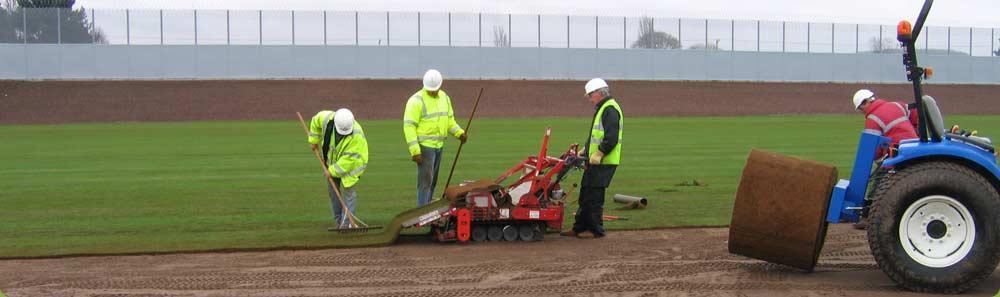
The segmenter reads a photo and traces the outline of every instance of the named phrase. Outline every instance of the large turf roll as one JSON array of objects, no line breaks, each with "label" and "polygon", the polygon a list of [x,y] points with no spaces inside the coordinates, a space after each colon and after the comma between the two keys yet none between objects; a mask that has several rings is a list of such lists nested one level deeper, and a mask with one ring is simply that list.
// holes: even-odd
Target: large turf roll
[{"label": "large turf roll", "polygon": [[737,190],[729,236],[729,251],[732,253],[811,271],[815,266],[825,238],[827,226],[824,218],[829,205],[829,198],[837,176],[837,169],[831,165],[786,156],[754,149],[750,153]]}]

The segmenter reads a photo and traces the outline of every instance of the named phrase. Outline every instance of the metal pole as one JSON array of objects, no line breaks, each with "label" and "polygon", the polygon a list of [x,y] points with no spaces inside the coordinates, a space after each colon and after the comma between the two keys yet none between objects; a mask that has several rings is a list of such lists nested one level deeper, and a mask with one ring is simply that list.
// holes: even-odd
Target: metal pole
[{"label": "metal pole", "polygon": [[995,48],[995,39],[996,41],[995,34],[995,28],[991,28],[991,46],[990,50],[991,54],[992,54]]},{"label": "metal pole", "polygon": [[194,44],[197,45],[198,45],[198,29],[197,31],[198,25],[197,10],[194,10]]},{"label": "metal pole", "polygon": [[682,49],[683,49],[682,29],[682,21],[679,17],[678,19],[678,42],[681,50]]},{"label": "metal pole", "polygon": [[130,45],[130,10],[126,9],[126,37],[127,45]]},{"label": "metal pole", "polygon": [[735,20],[731,20],[731,51],[735,51]]},{"label": "metal pole", "polygon": [[859,47],[860,41],[860,36],[859,38],[860,32],[860,24],[856,24],[856,53],[859,53],[860,45]]},{"label": "metal pole", "polygon": [[[91,16],[91,25],[90,27],[92,40],[92,44],[96,44],[96,37],[94,33],[96,32],[95,25],[95,10],[93,9],[92,8],[90,18]],[[162,16],[161,18],[161,28],[162,26]],[[162,39],[162,33],[161,34],[161,41]],[[161,31],[162,32],[162,28]]]},{"label": "metal pole", "polygon": [[324,47],[328,45],[328,32],[327,26],[328,28],[327,21],[327,12],[325,9],[323,12],[323,39]]},{"label": "metal pole", "polygon": [[451,42],[452,32],[452,15],[450,11],[448,14],[448,45],[451,46],[452,46],[452,40]]},{"label": "metal pole", "polygon": [[877,42],[878,49],[881,51],[883,51],[886,49],[882,49],[883,30],[883,26],[881,25],[879,25],[879,39]]},{"label": "metal pole", "polygon": [[478,16],[478,46],[481,47],[482,47],[482,13],[479,13]]},{"label": "metal pole", "polygon": [[421,15],[419,11],[417,13],[417,45],[418,47],[421,46]]},{"label": "metal pole", "polygon": [[231,37],[230,18],[230,10],[226,9],[226,31],[227,45],[231,45]]},{"label": "metal pole", "polygon": [[835,53],[835,31],[836,25],[835,23],[831,23],[831,53]]},{"label": "metal pole", "polygon": [[[58,8],[56,9],[57,13],[57,44],[61,44],[61,12],[62,8]],[[127,9],[126,12],[128,11]]]},{"label": "metal pole", "polygon": [[950,55],[951,51],[951,28],[950,25],[947,29],[947,41],[948,39],[947,46],[947,55]]},{"label": "metal pole", "polygon": [[623,48],[626,49],[627,49],[627,17],[623,17]]},{"label": "metal pole", "polygon": [[355,13],[355,45],[358,46],[359,46],[359,13],[357,10]]},{"label": "metal pole", "polygon": [[969,33],[969,55],[972,56],[973,52],[973,31],[971,27],[970,26]]},{"label": "metal pole", "polygon": [[512,21],[511,23],[512,18],[511,14],[508,14],[508,44],[505,46],[510,47],[512,47]]},{"label": "metal pole", "polygon": [[388,12],[386,12],[386,46],[390,46],[390,13]]},{"label": "metal pole", "polygon": [[541,23],[540,25],[541,17],[539,13],[537,16],[537,44],[540,49],[541,47]]},{"label": "metal pole", "polygon": [[28,36],[27,28],[26,13],[27,9],[26,8],[22,8],[22,19],[23,35],[24,44],[27,44],[27,40]]},{"label": "metal pole", "polygon": [[599,48],[599,17],[597,16],[595,16],[595,49],[598,48]]},{"label": "metal pole", "polygon": [[[757,23],[757,51],[760,52],[761,44],[760,31],[761,33],[760,26],[760,20],[758,20]],[[784,23],[783,21],[782,28],[782,42],[783,46],[782,47],[784,53]]]},{"label": "metal pole", "polygon": [[807,53],[811,52],[811,22],[807,22]]},{"label": "metal pole", "polygon": [[782,52],[786,52],[786,22],[782,22]]},{"label": "metal pole", "polygon": [[567,35],[567,40],[566,47],[569,48],[570,48],[570,16],[567,15],[567,23],[566,21],[567,27],[566,25],[567,31],[566,29]]},{"label": "metal pole", "polygon": [[164,45],[164,34],[163,15],[163,11],[164,10],[160,9],[159,13],[160,23],[159,21],[160,29],[160,45]]},{"label": "metal pole", "polygon": [[707,51],[709,46],[709,40],[708,35],[709,27],[708,29],[709,23],[708,19],[705,19],[705,46],[704,50]]},{"label": "metal pole", "polygon": [[296,33],[295,26],[295,12],[293,9],[291,12],[291,37],[292,45],[295,46],[296,44],[295,31]]},{"label": "metal pole", "polygon": [[923,33],[923,30],[922,32],[924,36],[925,42],[925,51],[926,53],[929,49],[929,35],[930,31],[928,26],[928,30],[926,30],[926,33]]},{"label": "metal pole", "polygon": [[263,45],[263,39],[262,20],[262,10],[260,10],[258,11],[258,15],[259,35],[259,45]]}]

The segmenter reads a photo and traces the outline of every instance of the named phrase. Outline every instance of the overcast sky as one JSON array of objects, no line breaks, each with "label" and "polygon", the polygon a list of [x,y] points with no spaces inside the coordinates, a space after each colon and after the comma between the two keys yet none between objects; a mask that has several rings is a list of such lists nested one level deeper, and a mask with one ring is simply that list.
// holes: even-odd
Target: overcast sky
[{"label": "overcast sky", "polygon": [[[175,9],[245,9],[288,10],[393,11],[481,12],[525,14],[537,14],[623,16],[639,16],[646,15],[666,17],[726,19],[781,20],[804,22],[894,24],[904,18],[914,21],[924,0],[840,0],[826,1],[804,0],[637,0],[515,0],[501,1],[479,0],[364,0],[342,1],[316,0],[170,0],[76,0],[77,5],[90,8]],[[934,26],[1000,27],[1000,0],[937,0],[927,24]]]}]

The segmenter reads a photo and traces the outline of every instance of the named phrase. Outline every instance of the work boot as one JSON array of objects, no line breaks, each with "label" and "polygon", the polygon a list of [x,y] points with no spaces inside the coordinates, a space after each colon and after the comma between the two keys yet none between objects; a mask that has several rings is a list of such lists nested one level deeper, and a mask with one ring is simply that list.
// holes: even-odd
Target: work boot
[{"label": "work boot", "polygon": [[868,224],[866,220],[862,220],[853,224],[852,223],[852,227],[857,230],[866,230],[868,226]]},{"label": "work boot", "polygon": [[568,230],[560,232],[560,235],[563,236],[576,237],[577,235],[577,233],[571,229],[569,230]]},{"label": "work boot", "polygon": [[591,239],[599,237],[593,233],[589,231],[584,231],[576,234],[577,239],[578,238],[585,239]]}]

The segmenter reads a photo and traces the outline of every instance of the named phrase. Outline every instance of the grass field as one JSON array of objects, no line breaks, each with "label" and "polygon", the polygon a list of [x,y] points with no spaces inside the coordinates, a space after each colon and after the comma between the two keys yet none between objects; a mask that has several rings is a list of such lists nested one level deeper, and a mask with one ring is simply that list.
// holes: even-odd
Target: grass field
[{"label": "grass field", "polygon": [[[159,252],[238,248],[302,247],[339,246],[341,237],[325,231],[332,223],[324,182],[296,121],[257,121],[251,122],[139,123],[25,126],[0,126],[0,237],[0,258],[81,254]],[[733,196],[748,151],[752,146],[838,165],[842,177],[848,174],[862,118],[855,116],[818,116],[631,118],[626,123],[623,162],[608,193],[607,213],[630,218],[605,224],[612,229],[688,226],[721,226],[729,223]],[[546,118],[538,119],[477,119],[455,174],[457,179],[493,178],[528,155],[537,154],[544,127],[553,127],[552,156],[572,142],[584,142],[590,120],[579,118]],[[415,206],[415,167],[409,160],[398,121],[363,121],[370,145],[370,167],[359,185],[358,215],[370,224],[386,223],[396,214]],[[609,200],[612,193],[648,196],[651,208],[637,211],[621,211]],[[1000,131],[1000,116],[955,116],[948,119],[985,132]],[[451,141],[446,148],[441,174],[442,185],[459,143]],[[702,186],[682,186],[696,181]]]}]

